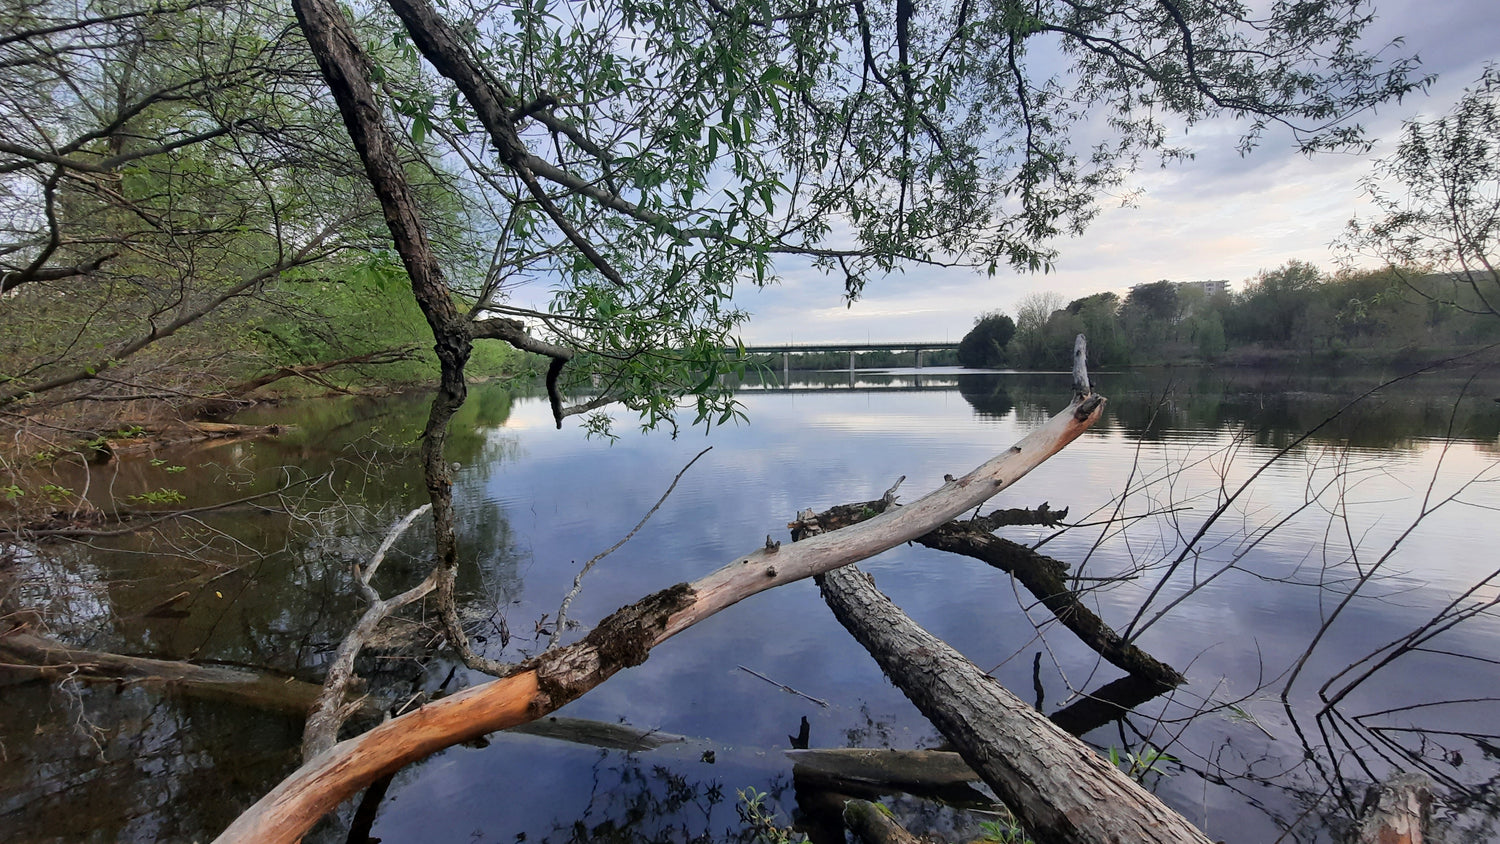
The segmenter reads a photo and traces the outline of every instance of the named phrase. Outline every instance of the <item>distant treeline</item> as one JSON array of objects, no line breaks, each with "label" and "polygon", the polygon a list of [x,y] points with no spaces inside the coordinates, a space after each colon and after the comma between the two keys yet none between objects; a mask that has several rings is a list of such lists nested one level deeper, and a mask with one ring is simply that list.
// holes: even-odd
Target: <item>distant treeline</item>
[{"label": "distant treeline", "polygon": [[[850,362],[848,352],[807,352],[792,354],[789,361],[790,369],[799,371],[848,369]],[[855,367],[865,369],[882,369],[916,366],[916,353],[911,351],[888,351],[879,350],[855,352]],[[922,367],[959,365],[959,354],[952,350],[926,350],[921,353]],[[750,356],[751,366],[763,366],[773,370],[781,370],[784,360],[780,353]]]},{"label": "distant treeline", "polygon": [[980,317],[957,351],[960,364],[971,367],[1067,368],[1074,335],[1082,333],[1088,337],[1090,364],[1100,366],[1195,361],[1253,363],[1304,357],[1389,359],[1403,357],[1420,358],[1500,340],[1500,319],[1465,300],[1473,294],[1460,279],[1393,268],[1328,274],[1311,264],[1293,260],[1274,270],[1262,272],[1241,291],[1207,296],[1199,286],[1162,281],[1135,287],[1123,300],[1114,293],[1098,293],[1065,303],[1054,292],[1032,294],[1021,301],[1015,318],[998,311]]}]

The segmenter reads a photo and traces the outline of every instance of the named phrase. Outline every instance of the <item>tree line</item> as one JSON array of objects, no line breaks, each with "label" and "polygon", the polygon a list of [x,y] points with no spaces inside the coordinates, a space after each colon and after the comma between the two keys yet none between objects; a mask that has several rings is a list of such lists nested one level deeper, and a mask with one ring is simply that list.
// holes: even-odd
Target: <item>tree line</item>
[{"label": "tree line", "polygon": [[1110,291],[1066,301],[1053,291],[1031,293],[1020,301],[1015,318],[998,310],[980,316],[959,346],[959,361],[967,367],[1067,368],[1066,340],[1083,332],[1089,339],[1089,361],[1098,367],[1185,362],[1249,364],[1283,362],[1311,356],[1360,360],[1423,359],[1500,341],[1500,321],[1483,309],[1479,295],[1449,274],[1392,268],[1327,272],[1308,262],[1291,260],[1276,268],[1260,272],[1240,290],[1208,295],[1198,284],[1161,281],[1134,286],[1123,298]]}]

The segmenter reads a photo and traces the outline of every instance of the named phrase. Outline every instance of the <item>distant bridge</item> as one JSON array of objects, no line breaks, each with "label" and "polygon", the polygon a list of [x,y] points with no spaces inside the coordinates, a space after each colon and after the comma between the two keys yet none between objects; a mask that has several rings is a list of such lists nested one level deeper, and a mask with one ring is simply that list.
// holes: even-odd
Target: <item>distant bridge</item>
[{"label": "distant bridge", "polygon": [[772,344],[748,345],[744,347],[747,354],[782,354],[784,378],[790,371],[790,357],[794,354],[847,352],[849,356],[849,371],[856,369],[856,353],[861,352],[877,351],[894,352],[914,352],[915,368],[923,368],[923,351],[956,351],[959,344],[955,342],[911,341],[913,342]]}]

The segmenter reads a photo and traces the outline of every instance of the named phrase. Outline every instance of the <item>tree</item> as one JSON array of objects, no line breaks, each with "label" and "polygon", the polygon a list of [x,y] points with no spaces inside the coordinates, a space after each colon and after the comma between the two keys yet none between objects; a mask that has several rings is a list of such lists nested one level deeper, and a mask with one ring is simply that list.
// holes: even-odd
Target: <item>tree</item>
[{"label": "tree", "polygon": [[1403,285],[1420,296],[1466,312],[1500,316],[1500,271],[1495,262],[1500,243],[1500,105],[1500,67],[1491,64],[1446,116],[1432,121],[1408,121],[1395,153],[1379,161],[1363,185],[1378,213],[1372,220],[1351,219],[1341,244],[1350,255],[1371,255],[1396,268]]},{"label": "tree", "polygon": [[1047,290],[1027,294],[1017,303],[1016,330],[1011,345],[1011,355],[1014,360],[1026,366],[1035,367],[1043,365],[1046,357],[1046,328],[1053,314],[1063,307],[1064,301],[1059,293]]},{"label": "tree", "polygon": [[1299,329],[1305,331],[1317,324],[1318,318],[1310,312],[1323,279],[1322,270],[1307,262],[1294,259],[1273,270],[1263,270],[1246,287],[1238,299],[1233,322],[1235,338],[1244,342],[1264,342],[1274,346],[1288,346],[1297,338]]},{"label": "tree", "polygon": [[[846,295],[857,297],[869,273],[912,261],[1044,269],[1052,237],[1085,225],[1098,192],[1118,182],[1139,153],[1168,155],[1154,103],[1190,121],[1221,113],[1252,117],[1247,146],[1271,123],[1325,127],[1298,136],[1309,150],[1356,140],[1340,117],[1415,87],[1409,61],[1381,67],[1351,49],[1365,22],[1353,5],[1316,4],[1265,22],[1238,19],[1215,7],[1167,3],[1143,15],[1132,6],[1105,10],[938,7],[917,12],[912,5],[760,8],[664,3],[602,3],[580,18],[528,4],[498,22],[489,10],[447,11],[475,24],[454,25],[424,0],[390,0],[395,17],[360,21],[378,36],[363,38],[342,10],[326,0],[296,0],[294,9],[380,202],[413,291],[434,333],[442,376],[423,438],[422,459],[436,527],[435,568],[418,591],[437,590],[448,636],[470,666],[505,675],[512,669],[470,649],[453,612],[455,530],[443,443],[449,420],[465,398],[464,372],[476,340],[497,339],[553,358],[547,383],[556,419],[618,401],[650,425],[671,421],[676,402],[691,396],[701,421],[725,421],[736,413],[732,396],[716,377],[735,362],[724,350],[743,314],[729,304],[736,284],[769,282],[773,256],[797,255],[843,273]],[[401,161],[393,124],[420,141],[441,136],[449,155],[469,165],[496,243],[489,271],[470,288],[439,260]],[[370,40],[414,47],[440,76],[391,92],[384,87],[396,68],[362,48]],[[507,281],[540,275],[558,280],[557,294],[545,312],[507,303]],[[1071,140],[1070,125],[1101,110],[1112,114],[1117,141],[1082,153]],[[1054,76],[1030,74],[1025,48],[1055,38],[1075,64]],[[594,397],[570,409],[562,404],[563,374],[598,383]],[[1039,296],[1038,329],[1062,303]],[[1281,37],[1289,29],[1321,34],[1289,46]],[[593,415],[590,429],[607,431],[607,420]]]},{"label": "tree", "polygon": [[962,366],[972,368],[992,368],[1005,365],[1007,361],[1006,348],[1016,330],[1015,322],[1007,315],[1000,311],[994,311],[976,318],[974,326],[959,343],[958,354],[959,362]]},{"label": "tree", "polygon": [[[289,20],[285,12],[246,4],[232,9],[213,2],[147,3],[115,0],[87,6],[42,2],[7,6],[0,44],[0,119],[8,126],[0,150],[0,406],[25,417],[79,399],[149,397],[180,403],[274,361],[254,354],[264,347],[252,328],[278,282],[298,270],[305,285],[344,250],[377,246],[369,235],[380,222],[345,141],[328,131],[331,119],[306,52],[283,36]],[[81,412],[74,403],[68,413],[76,428]]]}]

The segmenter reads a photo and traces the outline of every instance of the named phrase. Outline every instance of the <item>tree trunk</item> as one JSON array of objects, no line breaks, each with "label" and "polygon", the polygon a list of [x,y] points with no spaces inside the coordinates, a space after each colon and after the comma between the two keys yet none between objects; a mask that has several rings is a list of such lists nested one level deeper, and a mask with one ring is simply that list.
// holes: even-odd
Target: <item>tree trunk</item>
[{"label": "tree trunk", "polygon": [[1196,828],[1086,746],[1051,723],[946,644],[913,623],[856,568],[827,572],[818,578],[824,597],[842,624],[871,652],[886,674],[957,749],[1031,832],[1038,844],[1103,844],[1107,842],[1210,842]]},{"label": "tree trunk", "polygon": [[292,842],[298,839],[324,814],[383,775],[460,742],[542,717],[589,691],[621,669],[643,663],[653,646],[751,595],[870,557],[928,532],[1007,488],[1084,432],[1102,414],[1103,398],[1092,396],[1075,401],[1019,443],[963,477],[951,481],[913,503],[839,531],[793,543],[760,548],[693,583],[673,586],[608,616],[580,642],[540,654],[499,679],[464,690],[339,744],[306,763],[237,819],[218,841]]}]

